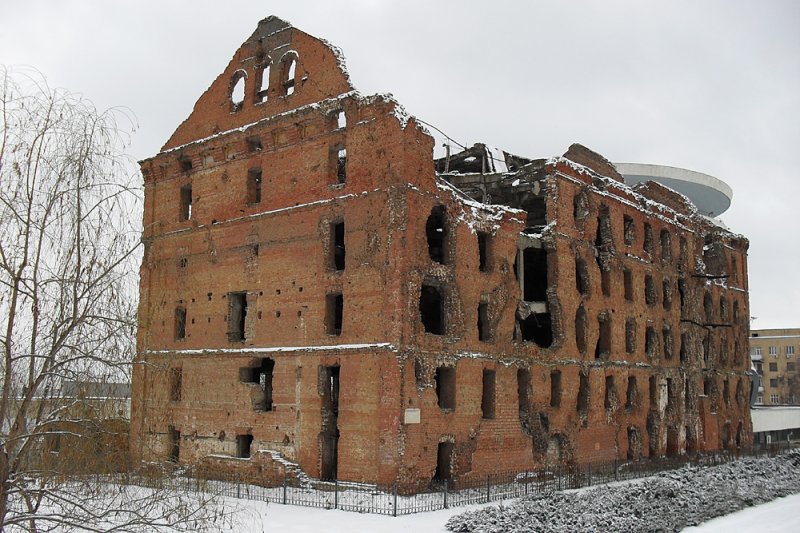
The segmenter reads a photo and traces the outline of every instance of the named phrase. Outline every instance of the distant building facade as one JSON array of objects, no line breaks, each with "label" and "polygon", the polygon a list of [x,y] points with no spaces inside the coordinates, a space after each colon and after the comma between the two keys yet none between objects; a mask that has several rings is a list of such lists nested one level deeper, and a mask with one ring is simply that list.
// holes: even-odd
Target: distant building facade
[{"label": "distant building facade", "polygon": [[211,466],[267,483],[290,467],[316,478],[424,487],[434,480],[457,480],[544,465],[632,459],[746,447],[752,442],[747,351],[747,241],[702,216],[686,197],[651,181],[630,188],[608,160],[577,144],[559,158],[531,160],[482,145],[433,161],[433,138],[388,95],[364,97],[354,90],[337,49],[272,16],[262,21],[158,154],[140,163],[146,185],[138,340],[132,398],[132,448],[137,457]]},{"label": "distant building facade", "polygon": [[761,386],[758,392],[757,404],[768,405],[800,405],[800,373],[798,367],[798,358],[800,354],[800,328],[770,329],[751,330],[749,341],[751,359],[756,370],[761,377]]}]

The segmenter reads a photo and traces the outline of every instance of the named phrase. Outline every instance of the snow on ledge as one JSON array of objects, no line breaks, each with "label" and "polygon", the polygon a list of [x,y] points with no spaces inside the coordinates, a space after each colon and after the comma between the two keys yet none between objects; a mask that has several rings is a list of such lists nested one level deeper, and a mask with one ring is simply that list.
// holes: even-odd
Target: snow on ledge
[{"label": "snow on ledge", "polygon": [[301,346],[261,347],[225,348],[185,349],[187,350],[146,350],[142,353],[150,355],[163,355],[167,354],[186,355],[241,354],[270,353],[292,352],[301,351],[305,352],[314,351],[349,350],[363,350],[380,348],[397,351],[397,348],[391,343],[386,342],[382,343],[345,344],[331,345]]}]

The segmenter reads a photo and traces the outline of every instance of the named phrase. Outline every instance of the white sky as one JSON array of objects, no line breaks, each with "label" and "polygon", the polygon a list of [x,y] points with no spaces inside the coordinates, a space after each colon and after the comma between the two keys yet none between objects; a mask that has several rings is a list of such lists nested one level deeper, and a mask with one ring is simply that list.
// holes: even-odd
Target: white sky
[{"label": "white sky", "polygon": [[0,4],[0,64],[34,66],[48,77],[50,84],[83,93],[100,107],[127,106],[137,116],[139,128],[130,150],[137,160],[154,155],[261,19],[273,13],[306,32],[329,41],[343,49],[353,84],[364,94],[391,91],[410,113],[439,127],[464,144],[484,142],[527,157],[546,157],[563,154],[571,143],[580,142],[613,161],[665,164],[705,172],[728,183],[735,190],[732,206],[722,217],[732,230],[749,237],[751,328],[800,327],[800,216],[796,208],[800,191],[796,160],[800,154],[800,2],[793,0],[655,0],[419,1],[339,0],[335,2],[283,1],[80,1],[6,0]]}]

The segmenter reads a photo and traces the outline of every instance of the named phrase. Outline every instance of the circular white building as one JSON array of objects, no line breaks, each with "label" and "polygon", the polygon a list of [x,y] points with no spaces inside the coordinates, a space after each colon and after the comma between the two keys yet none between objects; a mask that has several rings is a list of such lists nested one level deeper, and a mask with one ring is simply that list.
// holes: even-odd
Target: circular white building
[{"label": "circular white building", "polygon": [[632,186],[639,182],[654,181],[672,189],[688,197],[695,205],[700,213],[710,217],[716,217],[726,211],[730,205],[733,193],[729,185],[717,178],[703,173],[685,169],[662,165],[630,163],[613,163],[619,173],[623,175],[626,184]]}]

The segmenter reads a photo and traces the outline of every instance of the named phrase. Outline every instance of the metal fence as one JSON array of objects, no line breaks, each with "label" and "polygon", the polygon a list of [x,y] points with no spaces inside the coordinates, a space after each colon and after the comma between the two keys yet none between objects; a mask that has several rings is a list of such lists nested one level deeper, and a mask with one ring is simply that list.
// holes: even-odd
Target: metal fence
[{"label": "metal fence", "polygon": [[634,461],[615,461],[577,465],[558,465],[535,470],[510,473],[493,473],[484,477],[435,482],[427,490],[408,495],[399,493],[397,485],[389,487],[341,481],[309,481],[302,484],[293,478],[285,477],[281,486],[267,487],[243,481],[234,475],[226,479],[206,479],[200,473],[189,470],[168,478],[131,474],[126,474],[114,481],[162,489],[167,484],[179,490],[211,493],[223,496],[283,504],[389,515],[395,516],[495,501],[567,489],[574,489],[599,484],[640,478],[686,465],[710,466],[725,463],[737,458],[752,456],[776,455],[790,449],[786,442],[736,453],[727,452]]}]

